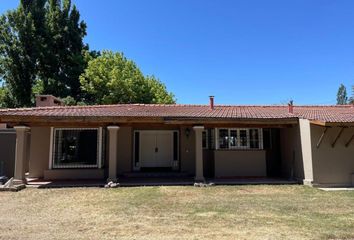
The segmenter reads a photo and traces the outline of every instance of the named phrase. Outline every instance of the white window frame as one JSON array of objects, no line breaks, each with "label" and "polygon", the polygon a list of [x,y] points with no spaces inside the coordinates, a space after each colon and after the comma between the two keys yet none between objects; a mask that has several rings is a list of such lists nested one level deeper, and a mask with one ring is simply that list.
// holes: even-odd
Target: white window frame
[{"label": "white window frame", "polygon": [[[84,168],[102,168],[103,164],[103,158],[102,154],[103,150],[103,129],[102,127],[94,128],[59,128],[51,127],[50,142],[49,164],[49,169],[62,169],[73,168],[77,169]],[[58,131],[63,130],[97,130],[97,151],[98,149],[96,160],[96,164],[86,165],[79,165],[75,166],[69,165],[58,165],[54,163],[55,144],[56,134],[58,129]]]},{"label": "white window frame", "polygon": [[[263,129],[261,128],[215,128],[215,143],[216,149],[228,150],[229,149],[238,149],[236,150],[243,149],[250,150],[263,149]],[[228,131],[228,136],[230,140],[230,136],[231,131],[236,131],[237,135],[237,145],[232,147],[229,139],[228,142],[228,147],[226,148],[220,148],[219,135],[219,131],[220,129],[224,129]],[[258,129],[258,135],[259,147],[257,148],[251,148],[250,145],[250,129]],[[246,130],[247,146],[241,146],[240,143],[241,143],[240,138],[240,131],[243,131],[241,130]]]}]

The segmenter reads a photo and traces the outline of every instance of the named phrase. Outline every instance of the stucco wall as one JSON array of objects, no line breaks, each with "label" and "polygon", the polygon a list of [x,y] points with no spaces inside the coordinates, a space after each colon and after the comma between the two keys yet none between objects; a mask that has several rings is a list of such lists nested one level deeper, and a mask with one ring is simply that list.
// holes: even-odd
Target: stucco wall
[{"label": "stucco wall", "polygon": [[53,169],[51,170],[45,170],[44,173],[44,178],[49,180],[62,179],[104,179],[104,170],[102,169]]},{"label": "stucco wall", "polygon": [[189,127],[190,132],[188,138],[185,133],[186,131],[186,127],[181,127],[180,130],[180,166],[181,172],[190,173],[188,174],[194,175],[195,173],[195,134],[192,128],[193,127]]},{"label": "stucco wall", "polygon": [[118,132],[117,147],[117,174],[120,175],[125,172],[129,172],[132,171],[132,162],[133,156],[132,158],[133,144],[133,135],[132,128],[130,127],[121,127]]},{"label": "stucco wall", "polygon": [[343,185],[352,185],[352,175],[354,172],[354,141],[347,147],[344,146],[354,133],[354,128],[348,128],[344,130],[334,147],[331,146],[341,128],[329,128],[326,133],[319,147],[316,146],[320,137],[323,132],[324,128],[319,126],[311,125],[312,158],[313,164],[314,184]]},{"label": "stucco wall", "polygon": [[50,133],[51,131],[50,127],[31,127],[31,140],[29,144],[30,149],[29,154],[30,155],[29,162],[29,177],[36,177],[40,178],[44,177],[44,170],[47,170],[49,165],[50,138]]},{"label": "stucco wall", "polygon": [[225,177],[248,176],[266,176],[266,152],[263,150],[241,150],[237,151],[227,150],[214,150],[215,168],[215,177]]},{"label": "stucco wall", "polygon": [[16,146],[16,134],[15,130],[1,129],[0,132],[0,175],[3,174],[8,177],[13,177],[14,173],[15,150]]},{"label": "stucco wall", "polygon": [[281,158],[281,166],[282,176],[285,177],[294,178],[302,181],[304,179],[304,175],[302,157],[301,147],[300,134],[299,126],[298,125],[288,128],[283,128],[280,130]]}]

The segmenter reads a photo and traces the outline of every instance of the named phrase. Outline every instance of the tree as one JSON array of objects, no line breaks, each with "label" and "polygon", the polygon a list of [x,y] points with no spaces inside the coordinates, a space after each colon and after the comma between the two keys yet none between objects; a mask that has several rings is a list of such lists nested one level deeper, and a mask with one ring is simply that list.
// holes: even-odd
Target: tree
[{"label": "tree", "polygon": [[347,104],[348,99],[347,95],[346,88],[343,84],[341,84],[338,90],[337,95],[337,105],[343,105]]},{"label": "tree", "polygon": [[77,101],[80,97],[80,86],[79,77],[88,64],[85,60],[84,51],[89,48],[83,44],[83,38],[86,34],[86,26],[84,22],[80,20],[80,15],[75,6],[71,7],[71,0],[21,0],[19,7],[15,10],[9,11],[0,17],[0,76],[6,83],[8,98],[12,99],[11,101],[11,107],[24,106],[31,106],[33,103],[33,89],[37,93],[52,94],[60,97],[73,96]]},{"label": "tree", "polygon": [[103,104],[126,103],[174,103],[175,101],[173,94],[168,92],[164,84],[152,76],[145,77],[134,62],[128,59],[121,53],[114,53],[111,51],[103,51],[100,56],[89,61],[88,66],[84,73],[80,76],[80,80],[82,87],[82,89],[85,93],[85,97],[84,101],[90,104]]},{"label": "tree", "polygon": [[46,24],[44,34],[39,65],[39,78],[43,87],[43,94],[52,94],[58,97],[72,96],[77,101],[80,97],[80,86],[79,77],[84,71],[87,65],[85,61],[84,51],[88,48],[83,44],[83,39],[86,34],[86,24],[80,20],[80,14],[74,5],[72,8],[70,0],[50,0],[45,9],[46,13],[45,20]]},{"label": "tree", "polygon": [[352,96],[349,98],[348,103],[350,104],[354,104],[354,86],[352,86]]},{"label": "tree", "polygon": [[8,91],[8,97],[12,99],[12,106],[31,106],[31,90],[36,78],[36,64],[38,55],[37,42],[38,38],[36,38],[37,32],[35,25],[36,18],[34,8],[40,5],[40,1],[36,2],[37,5],[33,5],[29,4],[29,1],[22,0],[18,9],[8,12],[0,17],[0,78],[5,80]]}]

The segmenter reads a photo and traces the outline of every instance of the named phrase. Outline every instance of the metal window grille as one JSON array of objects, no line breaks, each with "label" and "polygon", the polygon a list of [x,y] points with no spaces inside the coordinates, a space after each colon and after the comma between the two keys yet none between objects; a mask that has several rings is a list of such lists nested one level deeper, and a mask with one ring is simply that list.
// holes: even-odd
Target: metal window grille
[{"label": "metal window grille", "polygon": [[97,168],[102,166],[103,146],[103,133],[102,128],[83,128],[79,129],[67,128],[58,128],[54,130],[54,135],[52,159],[53,160],[52,165],[53,168]]}]

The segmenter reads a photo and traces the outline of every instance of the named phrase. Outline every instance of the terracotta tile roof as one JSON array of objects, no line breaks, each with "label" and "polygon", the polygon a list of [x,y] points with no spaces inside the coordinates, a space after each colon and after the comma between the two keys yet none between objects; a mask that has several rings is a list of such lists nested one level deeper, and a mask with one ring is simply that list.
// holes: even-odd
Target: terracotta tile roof
[{"label": "terracotta tile roof", "polygon": [[294,107],[294,115],[298,116],[299,118],[303,118],[311,120],[317,120],[322,122],[337,123],[354,123],[354,106],[352,105],[344,105],[340,106],[336,105],[338,106],[304,106]]},{"label": "terracotta tile roof", "polygon": [[8,109],[4,109],[0,110],[0,120],[9,117],[61,117],[131,117],[142,118],[151,117],[174,118],[197,118],[220,119],[285,119],[304,118],[312,120],[317,120],[323,122],[349,123],[354,123],[354,107],[349,105],[339,106],[294,106],[294,110],[293,114],[288,112],[288,106],[245,106],[223,105],[215,105],[214,110],[210,109],[209,105],[181,105],[177,104],[173,105],[145,104],[119,104],[115,105],[76,106],[26,108]]}]

